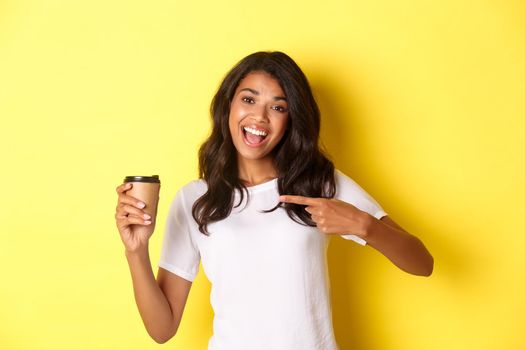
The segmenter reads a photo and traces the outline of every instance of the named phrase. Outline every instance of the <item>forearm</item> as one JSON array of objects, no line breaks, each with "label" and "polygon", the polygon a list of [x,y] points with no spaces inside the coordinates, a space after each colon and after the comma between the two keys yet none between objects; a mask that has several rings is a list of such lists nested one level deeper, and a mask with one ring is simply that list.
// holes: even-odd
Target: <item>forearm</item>
[{"label": "forearm", "polygon": [[173,315],[167,299],[157,283],[152,270],[148,248],[147,247],[136,252],[130,252],[126,251],[126,256],[129,266],[131,274],[135,299],[140,314],[148,333],[156,342],[163,343],[170,339],[175,334],[178,323],[173,319]]},{"label": "forearm", "polygon": [[433,258],[421,241],[416,237],[401,229],[389,225],[383,221],[370,216],[364,235],[368,245],[376,249],[402,270],[415,275],[430,276],[433,270]]}]

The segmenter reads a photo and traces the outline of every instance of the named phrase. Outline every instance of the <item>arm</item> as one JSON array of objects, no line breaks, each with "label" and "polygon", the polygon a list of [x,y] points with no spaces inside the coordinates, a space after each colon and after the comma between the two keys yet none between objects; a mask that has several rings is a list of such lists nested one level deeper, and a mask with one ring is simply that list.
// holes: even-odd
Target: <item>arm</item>
[{"label": "arm", "polygon": [[148,333],[157,343],[165,343],[175,335],[179,326],[187,299],[192,283],[159,267],[157,280],[155,280],[151,266],[148,250],[147,248],[131,252],[126,250],[126,256],[130,269],[133,285],[135,300],[141,317]]},{"label": "arm", "polygon": [[284,202],[306,205],[305,210],[309,213],[320,231],[326,234],[335,234],[344,235],[350,232],[365,240],[371,246],[380,252],[401,269],[409,273],[417,275],[430,276],[433,270],[433,258],[419,239],[404,230],[386,215],[380,220],[346,202],[336,199],[316,198],[288,195],[282,195],[279,199]]},{"label": "arm", "polygon": [[[140,314],[149,335],[158,343],[164,343],[173,337],[177,332],[189,292],[192,283],[165,270],[159,269],[156,281],[153,273],[149,255],[148,242],[153,232],[151,217],[147,217],[142,209],[146,206],[137,199],[127,195],[126,192],[132,185],[128,183],[117,186],[118,200],[115,217],[118,230],[125,247],[125,253],[131,274],[135,299]],[[147,230],[137,230],[147,226],[151,228]]]},{"label": "arm", "polygon": [[366,240],[368,244],[386,257],[399,268],[407,272],[415,275],[428,276],[432,275],[434,262],[432,256],[420,240],[403,229],[388,216],[385,216],[379,220],[368,214],[363,212],[366,217],[363,221],[365,224],[361,237]]}]

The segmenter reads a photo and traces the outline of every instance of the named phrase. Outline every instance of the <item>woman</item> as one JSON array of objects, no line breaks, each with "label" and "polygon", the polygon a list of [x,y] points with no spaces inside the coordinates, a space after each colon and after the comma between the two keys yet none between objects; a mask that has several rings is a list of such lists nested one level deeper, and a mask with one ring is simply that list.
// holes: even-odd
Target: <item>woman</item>
[{"label": "woman", "polygon": [[125,183],[117,187],[118,201],[116,216],[117,226],[126,249],[137,304],[148,333],[159,343],[164,343],[176,334],[192,282],[196,276],[201,260],[207,276],[212,284],[211,303],[214,310],[214,334],[209,342],[209,350],[273,349],[330,350],[338,349],[333,332],[328,277],[326,271],[326,250],[330,237],[337,235],[375,248],[407,273],[427,276],[432,273],[433,259],[421,241],[401,228],[383,210],[380,205],[350,178],[337,169],[318,147],[320,114],[306,77],[291,58],[280,52],[257,52],[244,58],[227,74],[212,102],[211,110],[213,121],[212,134],[199,150],[200,179],[190,182],[179,190],[172,203],[167,221],[157,278],[153,274],[148,253],[148,240],[152,233],[139,237],[133,233],[133,225],[150,225],[152,219],[146,216],[138,200],[125,194],[133,185]]}]

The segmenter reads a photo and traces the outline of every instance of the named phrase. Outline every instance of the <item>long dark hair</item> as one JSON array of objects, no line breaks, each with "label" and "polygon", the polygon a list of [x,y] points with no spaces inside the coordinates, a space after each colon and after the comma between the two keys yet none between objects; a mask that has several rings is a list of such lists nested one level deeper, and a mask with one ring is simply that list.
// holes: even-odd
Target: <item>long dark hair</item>
[{"label": "long dark hair", "polygon": [[[230,214],[233,207],[235,189],[239,190],[241,195],[239,203],[235,207],[243,203],[244,193],[249,197],[246,186],[238,179],[237,152],[232,140],[228,122],[231,102],[240,81],[250,73],[255,71],[268,73],[278,81],[285,94],[288,104],[289,117],[287,130],[279,143],[273,150],[274,163],[278,176],[278,194],[291,194],[312,197],[332,198],[335,194],[334,166],[319,146],[320,112],[306,77],[297,64],[287,55],[281,52],[257,52],[249,55],[236,64],[226,75],[212,101],[210,110],[213,121],[211,136],[201,146],[199,152],[199,177],[207,182],[207,192],[194,202],[192,214],[202,234],[209,234],[206,227],[210,223],[224,219]],[[283,206],[289,217],[301,225],[316,226],[309,213],[304,210],[304,206],[288,203],[278,203],[276,206],[263,212],[271,212]]]}]

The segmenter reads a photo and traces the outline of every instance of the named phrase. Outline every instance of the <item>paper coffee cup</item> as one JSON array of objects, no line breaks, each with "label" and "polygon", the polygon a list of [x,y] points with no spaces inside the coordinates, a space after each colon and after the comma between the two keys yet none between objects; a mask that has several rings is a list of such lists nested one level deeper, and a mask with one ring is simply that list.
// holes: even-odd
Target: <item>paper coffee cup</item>
[{"label": "paper coffee cup", "polygon": [[151,176],[126,176],[124,180],[125,183],[131,182],[133,185],[131,189],[125,192],[126,194],[135,198],[145,203],[146,205],[142,210],[146,213],[151,216],[151,224],[146,226],[134,225],[134,230],[137,230],[151,233],[155,226],[158,203],[159,199],[160,185],[160,180],[158,175],[153,175]]}]

